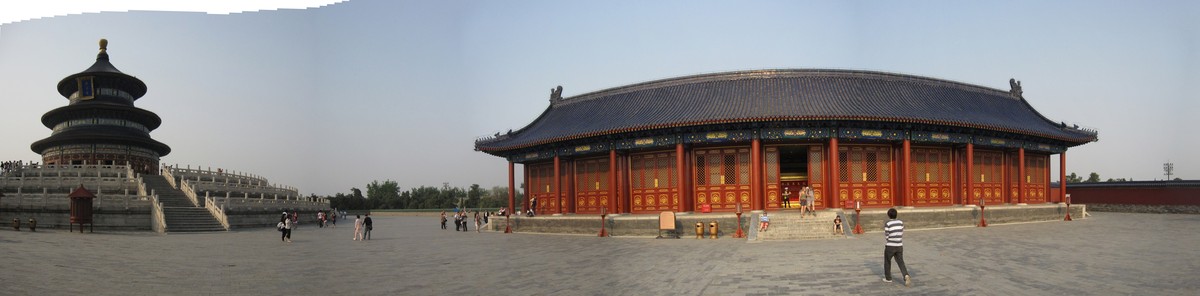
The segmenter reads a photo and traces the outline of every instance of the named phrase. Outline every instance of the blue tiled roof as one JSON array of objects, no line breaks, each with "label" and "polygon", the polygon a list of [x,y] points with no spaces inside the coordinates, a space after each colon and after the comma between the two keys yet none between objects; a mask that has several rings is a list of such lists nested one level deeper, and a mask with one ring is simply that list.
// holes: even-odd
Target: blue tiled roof
[{"label": "blue tiled roof", "polygon": [[1005,91],[962,83],[923,77],[879,72],[836,70],[760,70],[709,74],[661,80],[608,89],[554,101],[549,108],[529,125],[512,133],[476,142],[476,149],[482,151],[501,151],[581,138],[653,129],[728,123],[790,121],[794,122],[838,120],[901,122],[973,128],[1033,136],[1061,141],[1077,145],[1096,140],[1096,133],[1065,127],[1042,116],[1022,98]]}]

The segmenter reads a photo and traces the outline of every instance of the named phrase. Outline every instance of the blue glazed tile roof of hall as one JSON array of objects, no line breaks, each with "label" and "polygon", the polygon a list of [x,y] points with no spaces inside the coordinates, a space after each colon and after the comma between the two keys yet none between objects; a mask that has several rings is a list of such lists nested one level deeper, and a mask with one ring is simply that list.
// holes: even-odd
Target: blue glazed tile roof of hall
[{"label": "blue glazed tile roof of hall", "polygon": [[804,69],[800,70],[760,70],[706,74],[653,81],[608,89],[557,100],[529,125],[512,133],[476,141],[476,149],[482,151],[503,151],[568,140],[644,130],[741,122],[850,120],[857,121],[903,122],[973,128],[1041,137],[1079,145],[1096,139],[1097,133],[1062,126],[1042,116],[1022,98],[1002,90],[926,77],[866,71]]}]

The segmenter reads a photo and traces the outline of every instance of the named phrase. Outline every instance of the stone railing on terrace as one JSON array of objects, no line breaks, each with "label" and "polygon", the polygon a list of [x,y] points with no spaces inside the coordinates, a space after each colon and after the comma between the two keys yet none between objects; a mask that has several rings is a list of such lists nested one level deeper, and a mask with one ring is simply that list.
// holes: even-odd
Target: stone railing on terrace
[{"label": "stone railing on terrace", "polygon": [[26,193],[35,194],[66,194],[81,185],[94,192],[107,192],[127,195],[137,190],[136,176],[127,165],[116,166],[112,165],[26,165],[0,177],[0,191],[7,193],[20,194]]},{"label": "stone railing on terrace", "polygon": [[[69,209],[70,201],[67,194],[31,193],[21,193],[5,192],[3,198],[0,198],[0,208],[11,209],[34,210],[55,210]],[[95,193],[96,197],[93,201],[93,209],[98,210],[110,209],[117,210],[141,209],[150,207],[150,199],[146,196],[139,196],[135,192],[131,194],[121,193],[109,193],[101,191]]]},{"label": "stone railing on terrace", "polygon": [[226,195],[216,196],[209,194],[200,198],[212,203],[219,205],[222,214],[230,211],[237,212],[246,211],[275,210],[283,210],[296,209],[306,211],[311,211],[329,209],[329,200],[305,198],[267,197],[263,195],[254,197],[247,194],[239,196],[233,195]]},{"label": "stone railing on terrace", "polygon": [[185,169],[177,164],[172,166],[163,165],[163,170],[170,170],[175,177],[185,179],[194,180],[198,177],[206,181],[228,183],[263,184],[271,183],[265,178],[257,175],[241,172],[218,169],[214,171],[211,167],[203,168],[198,166],[193,169],[189,164]]},{"label": "stone railing on terrace", "polygon": [[188,180],[198,194],[206,191],[222,195],[227,192],[236,195],[250,194],[251,195],[284,196],[296,197],[300,195],[295,187],[269,183],[267,179],[250,174],[224,172],[223,170],[213,171],[206,169],[181,169],[177,167],[165,166],[161,173],[169,178],[174,187],[176,180]]}]

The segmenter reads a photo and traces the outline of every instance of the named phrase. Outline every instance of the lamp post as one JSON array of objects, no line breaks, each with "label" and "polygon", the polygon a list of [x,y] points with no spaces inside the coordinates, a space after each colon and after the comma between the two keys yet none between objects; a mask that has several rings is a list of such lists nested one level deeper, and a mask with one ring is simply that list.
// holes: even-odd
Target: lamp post
[{"label": "lamp post", "polygon": [[985,219],[985,208],[986,200],[980,197],[979,201],[980,211],[981,209],[980,216],[980,222],[976,225],[979,227],[987,227],[987,223]]},{"label": "lamp post", "polygon": [[856,214],[855,219],[855,227],[853,231],[854,234],[863,234],[864,232],[862,228],[860,223],[861,209],[861,202],[856,200],[855,203],[855,210]]},{"label": "lamp post", "polygon": [[605,223],[606,211],[606,207],[602,207],[601,209],[601,213],[600,217],[601,217],[600,223],[601,229],[598,235],[598,237],[607,237],[609,236],[606,230]]},{"label": "lamp post", "polygon": [[742,229],[741,220],[740,218],[742,214],[742,207],[741,202],[737,202],[736,213],[738,225],[737,223],[737,229],[733,237],[736,238],[745,238],[746,236]]},{"label": "lamp post", "polygon": [[1071,194],[1065,194],[1066,200],[1066,215],[1064,219],[1064,221],[1073,221],[1070,215],[1070,202]]}]

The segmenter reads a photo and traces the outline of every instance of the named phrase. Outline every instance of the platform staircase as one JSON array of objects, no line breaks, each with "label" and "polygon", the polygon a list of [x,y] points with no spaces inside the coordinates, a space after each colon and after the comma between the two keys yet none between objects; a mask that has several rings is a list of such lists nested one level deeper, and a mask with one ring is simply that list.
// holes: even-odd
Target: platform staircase
[{"label": "platform staircase", "polygon": [[[826,239],[846,238],[845,231],[839,235],[832,232],[834,219],[839,215],[839,211],[832,211],[824,210],[816,212],[816,216],[807,213],[802,217],[798,210],[768,212],[770,220],[770,225],[766,231],[757,231],[759,215],[754,215],[751,226],[756,233],[755,239],[759,241]],[[843,216],[843,229],[848,224],[844,222],[847,217]]]},{"label": "platform staircase", "polygon": [[164,176],[158,175],[146,175],[143,179],[147,189],[155,192],[163,206],[164,216],[167,227],[167,232],[195,232],[222,231],[226,230],[214,216],[205,208],[193,204],[181,190],[172,187]]}]

